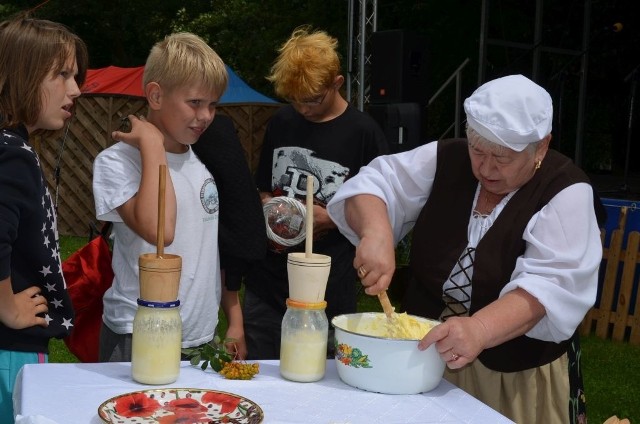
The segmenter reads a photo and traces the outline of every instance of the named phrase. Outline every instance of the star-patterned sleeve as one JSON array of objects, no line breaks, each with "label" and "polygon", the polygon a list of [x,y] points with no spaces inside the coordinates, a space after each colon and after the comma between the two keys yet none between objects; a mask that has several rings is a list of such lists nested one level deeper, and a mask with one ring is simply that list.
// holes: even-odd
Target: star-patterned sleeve
[{"label": "star-patterned sleeve", "polygon": [[38,286],[48,302],[49,310],[45,317],[49,327],[32,327],[17,331],[0,326],[0,348],[41,351],[43,343],[45,352],[48,341],[51,337],[61,338],[68,334],[73,325],[74,314],[61,269],[56,213],[48,186],[41,169],[38,156],[26,140],[26,132],[2,130],[0,141],[0,190],[3,194],[0,198],[0,274],[5,278],[10,277],[14,292],[20,292],[31,286]]}]

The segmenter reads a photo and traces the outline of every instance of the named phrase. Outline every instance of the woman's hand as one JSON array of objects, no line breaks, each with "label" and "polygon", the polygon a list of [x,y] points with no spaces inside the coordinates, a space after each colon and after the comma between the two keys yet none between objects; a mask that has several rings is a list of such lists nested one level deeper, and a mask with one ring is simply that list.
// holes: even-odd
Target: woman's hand
[{"label": "woman's hand", "polygon": [[359,195],[349,198],[345,201],[345,217],[348,224],[359,237],[361,241],[356,248],[356,254],[353,264],[362,283],[365,288],[365,294],[375,295],[387,289],[395,271],[395,252],[393,235],[385,203],[378,197],[366,194],[367,195]]},{"label": "woman's hand", "polygon": [[437,350],[450,368],[454,369],[459,368],[471,362],[485,349],[493,347],[527,333],[543,318],[546,312],[544,306],[533,296],[521,288],[517,288],[504,294],[498,299],[476,312],[470,317],[452,317],[430,330],[417,346],[422,351],[435,342]]},{"label": "woman's hand", "polygon": [[431,345],[435,343],[436,349],[449,368],[456,369],[463,367],[474,360],[486,347],[487,333],[486,329],[481,321],[474,317],[451,317],[446,321],[432,328],[418,344],[419,350],[425,350]]},{"label": "woman's hand", "polygon": [[395,251],[392,237],[385,235],[383,231],[378,232],[374,231],[364,235],[356,249],[356,253],[353,264],[356,269],[361,282],[365,288],[365,293],[371,295],[375,295],[387,289],[390,283],[395,270]]}]

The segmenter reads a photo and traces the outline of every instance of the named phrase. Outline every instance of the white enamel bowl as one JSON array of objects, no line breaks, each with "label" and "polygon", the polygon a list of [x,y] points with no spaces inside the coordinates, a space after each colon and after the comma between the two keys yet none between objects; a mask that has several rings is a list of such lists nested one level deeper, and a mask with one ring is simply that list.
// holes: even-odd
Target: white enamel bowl
[{"label": "white enamel bowl", "polygon": [[[437,387],[442,378],[445,364],[433,345],[424,351],[417,350],[418,340],[393,339],[367,335],[367,328],[371,328],[371,322],[379,318],[382,313],[358,313],[335,316],[332,320],[332,324],[335,329],[335,340],[336,346],[335,357],[338,374],[342,381],[351,386],[369,391],[390,394],[414,394],[429,391]],[[439,322],[415,316],[411,317],[435,325]]]}]

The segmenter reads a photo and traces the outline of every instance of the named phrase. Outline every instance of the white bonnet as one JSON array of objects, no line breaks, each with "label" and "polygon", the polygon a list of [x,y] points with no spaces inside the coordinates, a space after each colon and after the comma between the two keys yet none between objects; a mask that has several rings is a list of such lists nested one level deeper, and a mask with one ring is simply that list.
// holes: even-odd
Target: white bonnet
[{"label": "white bonnet", "polygon": [[530,143],[539,141],[552,132],[553,108],[551,97],[547,91],[527,78],[521,75],[511,75],[490,81],[476,89],[472,95],[464,101],[464,108],[466,113],[468,125],[484,138],[519,152],[523,150]]}]

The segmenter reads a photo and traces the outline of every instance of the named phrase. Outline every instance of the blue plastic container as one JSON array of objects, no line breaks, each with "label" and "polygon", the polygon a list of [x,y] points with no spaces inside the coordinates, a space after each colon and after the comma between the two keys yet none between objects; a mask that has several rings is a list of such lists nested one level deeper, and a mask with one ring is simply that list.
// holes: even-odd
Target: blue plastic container
[{"label": "blue plastic container", "polygon": [[[621,208],[627,206],[627,211],[626,224],[623,236],[623,243],[622,248],[626,249],[628,234],[632,231],[640,231],[640,200],[632,200],[601,198],[602,202],[605,207],[607,214],[607,218],[605,224],[605,236],[604,247],[610,248],[611,235],[614,230],[618,228]],[[631,299],[636,299],[638,295],[640,275],[640,267],[637,267],[634,277],[634,282],[631,295]],[[613,301],[614,304],[609,306],[613,309],[617,301],[621,282],[622,270],[622,262],[619,267]],[[600,303],[605,270],[604,260],[599,273],[599,285],[596,306]],[[635,314],[635,303],[631,301],[630,313]]]}]

